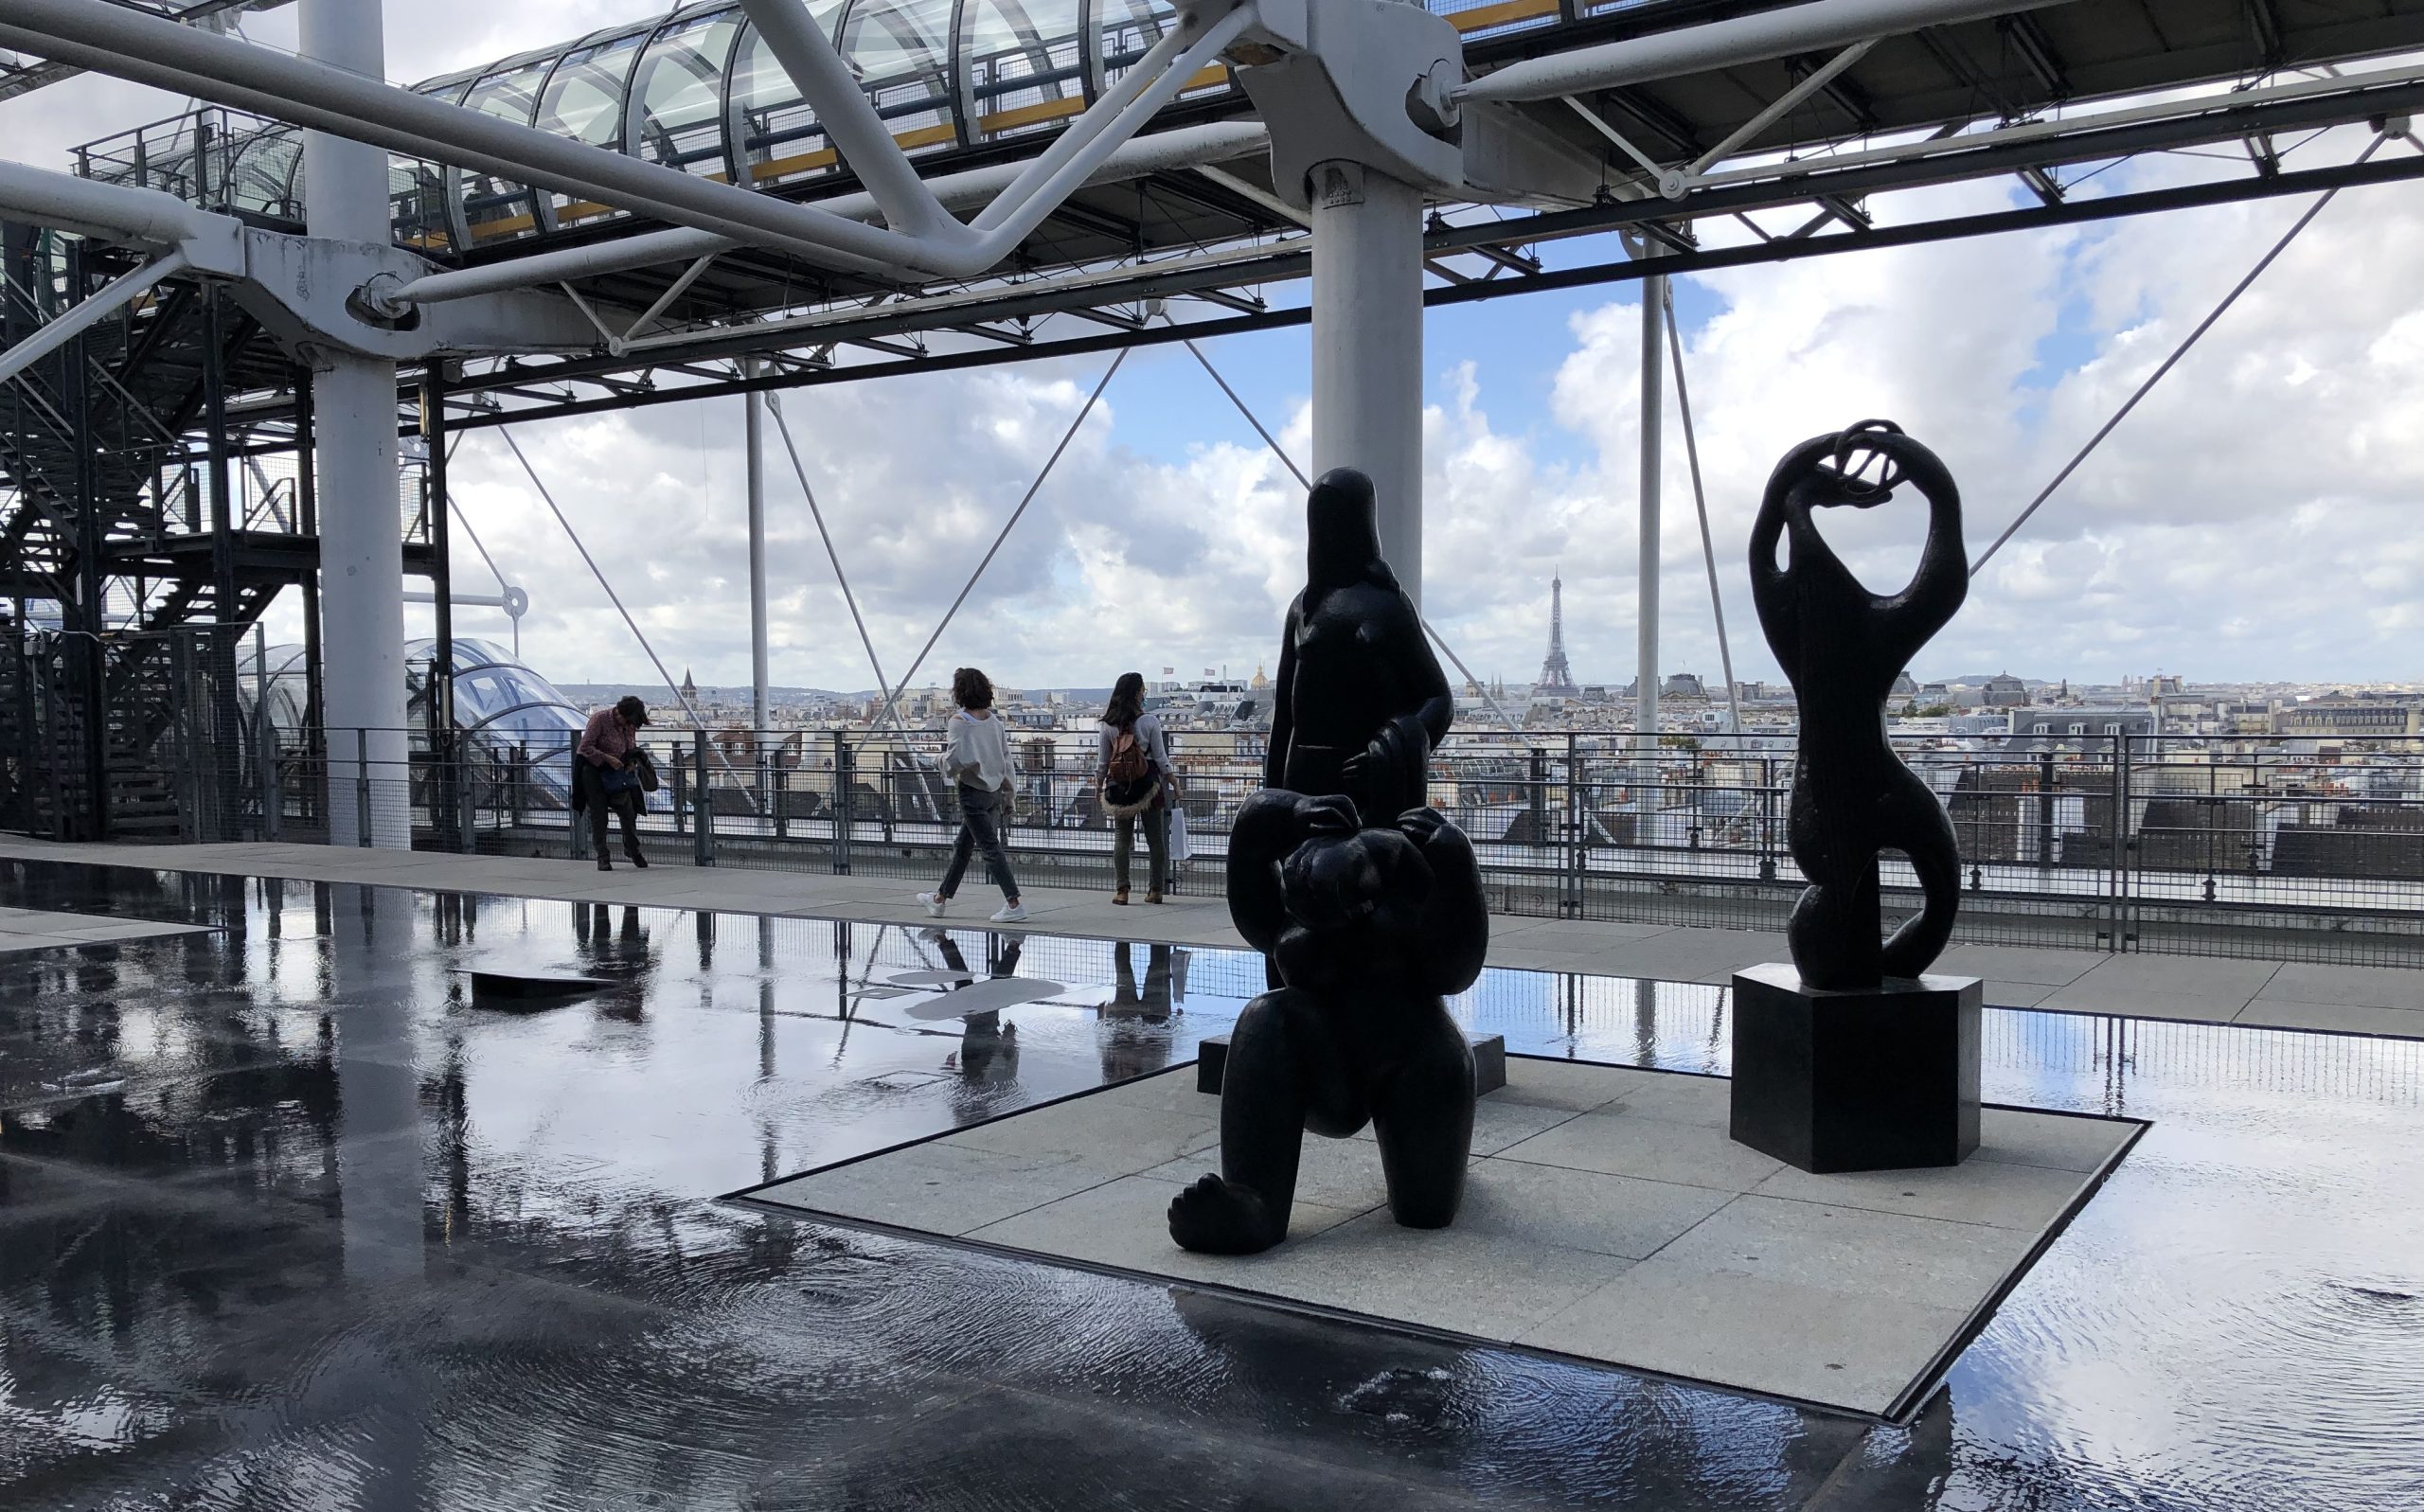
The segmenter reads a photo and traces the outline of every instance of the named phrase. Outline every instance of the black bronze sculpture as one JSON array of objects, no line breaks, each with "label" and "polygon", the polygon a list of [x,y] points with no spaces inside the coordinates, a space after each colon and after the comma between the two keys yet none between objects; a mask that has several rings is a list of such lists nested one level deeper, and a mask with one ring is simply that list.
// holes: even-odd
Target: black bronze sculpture
[{"label": "black bronze sculpture", "polygon": [[1478,978],[1487,944],[1487,916],[1478,866],[1464,834],[1433,809],[1413,809],[1384,827],[1362,827],[1351,799],[1266,790],[1247,801],[1233,826],[1227,871],[1232,915],[1245,939],[1274,961],[1284,985],[1251,1001],[1233,1030],[1221,1097],[1221,1175],[1205,1175],[1169,1204],[1170,1235],[1188,1250],[1236,1254],[1266,1250],[1286,1236],[1305,1131],[1340,1139],[1374,1126],[1393,1216],[1408,1227],[1445,1227],[1461,1203],[1474,1110],[1473,1062],[1466,1039],[1443,1001]]},{"label": "black bronze sculpture", "polygon": [[1169,1203],[1171,1237],[1189,1250],[1240,1254],[1268,1249],[1286,1236],[1305,1132],[1342,1138],[1374,1126],[1393,1216],[1410,1227],[1441,1227],[1453,1221],[1462,1198],[1475,1100],[1472,1052],[1443,1001],[1479,977],[1488,927],[1477,863],[1462,832],[1426,804],[1428,758],[1453,717],[1453,700],[1412,603],[1379,553],[1373,485],[1363,473],[1341,468],[1325,474],[1308,495],[1308,585],[1290,609],[1281,653],[1264,791],[1246,802],[1233,825],[1226,869],[1232,916],[1247,941],[1267,956],[1273,988],[1246,1005],[1231,1037],[1221,1085],[1221,1174],[1204,1176]]},{"label": "black bronze sculpture", "polygon": [[[1965,600],[1968,578],[1957,488],[1937,456],[1889,422],[1870,421],[1796,446],[1772,474],[1752,537],[1751,579],[1763,631],[1797,694],[1801,728],[1789,809],[1790,851],[1809,881],[1787,927],[1793,966],[1756,966],[1734,977],[1732,1137],[1808,1171],[1835,1172],[1955,1165],[1979,1145],[1981,983],[1924,974],[1949,940],[1960,897],[1954,831],[1934,794],[1891,750],[1883,712],[1893,681]],[[1930,525],[1916,574],[1898,595],[1872,595],[1830,549],[1812,519],[1816,509],[1882,506],[1906,483],[1927,499]],[[1903,853],[1921,884],[1923,907],[1880,942],[1880,852]]]},{"label": "black bronze sculpture", "polygon": [[[1772,475],[1752,537],[1751,579],[1765,636],[1796,692],[1801,732],[1789,807],[1789,849],[1810,884],[1794,906],[1788,930],[1791,954],[1805,983],[1829,989],[1875,988],[1886,977],[1917,978],[1949,940],[1959,899],[1958,856],[1951,822],[1929,788],[1896,756],[1886,738],[1883,710],[1894,681],[1965,601],[1968,578],[1958,490],[1934,454],[1888,422],[1871,421],[1794,447]],[[1834,507],[1875,508],[1907,480],[1930,505],[1929,531],[1916,574],[1904,591],[1890,596],[1871,594],[1833,553],[1812,521],[1813,510]],[[1898,849],[1907,857],[1924,891],[1924,908],[1880,943],[1879,852]],[[1779,538],[1789,532],[1790,564],[1775,560]]]},{"label": "black bronze sculpture", "polygon": [[1266,787],[1312,795],[1346,794],[1365,818],[1378,823],[1425,804],[1428,756],[1446,734],[1454,712],[1452,691],[1424,633],[1418,614],[1380,555],[1374,488],[1366,474],[1342,467],[1324,473],[1308,495],[1308,585],[1289,608],[1280,652],[1266,763]]}]

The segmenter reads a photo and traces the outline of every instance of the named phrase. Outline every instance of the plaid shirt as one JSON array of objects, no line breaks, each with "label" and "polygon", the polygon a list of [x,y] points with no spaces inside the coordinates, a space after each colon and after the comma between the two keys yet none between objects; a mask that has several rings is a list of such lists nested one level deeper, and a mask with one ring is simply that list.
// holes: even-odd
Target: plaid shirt
[{"label": "plaid shirt", "polygon": [[595,766],[604,768],[610,758],[619,759],[629,755],[636,743],[636,729],[622,724],[612,706],[598,708],[589,716],[577,753]]}]

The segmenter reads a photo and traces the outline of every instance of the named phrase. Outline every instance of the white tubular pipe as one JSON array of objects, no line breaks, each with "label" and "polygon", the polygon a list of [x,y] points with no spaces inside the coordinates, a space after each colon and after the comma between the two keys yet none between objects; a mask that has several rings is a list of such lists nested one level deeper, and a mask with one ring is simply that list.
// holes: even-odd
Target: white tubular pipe
[{"label": "white tubular pipe", "polygon": [[1422,580],[1423,450],[1422,191],[1376,170],[1326,162],[1313,169],[1311,444],[1314,476],[1342,466],[1362,470],[1374,482],[1381,555],[1419,611]]},{"label": "white tubular pipe", "polygon": [[2068,3],[2072,0],[1813,0],[1808,4],[1520,62],[1471,80],[1453,93],[1455,99],[1515,101],[1551,98],[1850,44],[1866,40]]},{"label": "white tubular pipe", "polygon": [[[694,258],[729,249],[740,243],[711,233],[684,228],[640,233],[590,246],[535,253],[474,268],[425,275],[392,292],[394,298],[416,304],[435,303],[516,289],[537,287]],[[1205,124],[1135,138],[1119,146],[1087,181],[1096,185],[1246,156],[1268,149],[1268,133],[1258,122]],[[1000,194],[1024,169],[1006,164],[970,169],[935,180],[930,187],[944,207],[955,209],[981,205]],[[857,192],[818,202],[829,213],[866,221],[882,213],[871,194]]]},{"label": "white tubular pipe", "polygon": [[[1167,78],[1171,86],[1160,94],[1165,100],[1193,77],[1193,69],[1165,66],[1182,47],[1184,26],[1175,24],[1097,102],[1054,138],[1044,151],[1031,161],[998,199],[976,218],[974,224],[980,230],[992,230],[1108,129],[1116,116],[1126,114],[1148,89]],[[1238,14],[1251,14],[1242,6]]]},{"label": "white tubular pipe", "polygon": [[[1211,25],[1032,198],[999,225],[981,233],[948,219],[927,236],[876,228],[811,205],[797,205],[584,144],[344,71],[96,0],[0,0],[0,44],[419,156],[438,158],[524,183],[636,209],[740,241],[776,246],[814,258],[845,258],[946,276],[974,276],[1002,259],[1079,182],[1254,19],[1252,6],[1239,6]],[[822,116],[830,104],[813,99]]]},{"label": "white tubular pipe", "polygon": [[814,106],[818,124],[879,205],[892,229],[914,235],[943,234],[948,217],[921,180],[852,73],[800,0],[742,0],[742,9],[802,97]]},{"label": "white tubular pipe", "polygon": [[34,363],[65,345],[83,330],[119,310],[165,277],[186,267],[186,259],[182,253],[172,252],[125,275],[44,326],[27,339],[0,352],[0,384],[5,382]]},{"label": "white tubular pipe", "polygon": [[0,159],[0,210],[22,222],[115,241],[129,240],[170,247],[207,232],[219,219],[164,191],[107,184]]}]

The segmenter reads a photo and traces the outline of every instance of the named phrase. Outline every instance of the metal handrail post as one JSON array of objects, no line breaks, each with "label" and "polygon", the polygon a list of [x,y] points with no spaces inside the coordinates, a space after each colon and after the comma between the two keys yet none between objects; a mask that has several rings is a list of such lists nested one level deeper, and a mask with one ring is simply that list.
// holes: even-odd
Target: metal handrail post
[{"label": "metal handrail post", "polygon": [[1567,836],[1566,898],[1560,912],[1562,916],[1582,917],[1584,900],[1583,877],[1585,836],[1577,734],[1568,731],[1566,738],[1566,788],[1567,795],[1565,827]]},{"label": "metal handrail post", "polygon": [[703,867],[716,864],[711,784],[707,776],[708,735],[703,728],[693,731],[692,767],[697,778],[693,784],[696,811],[693,828],[695,863]]},{"label": "metal handrail post", "polygon": [[373,798],[367,749],[367,728],[356,726],[356,782],[358,820],[357,846],[369,849],[373,845],[372,828]]},{"label": "metal handrail post", "polygon": [[851,753],[846,731],[834,730],[833,735],[833,780],[834,784],[832,867],[836,874],[849,874],[852,869],[851,860],[854,798],[854,786]]}]

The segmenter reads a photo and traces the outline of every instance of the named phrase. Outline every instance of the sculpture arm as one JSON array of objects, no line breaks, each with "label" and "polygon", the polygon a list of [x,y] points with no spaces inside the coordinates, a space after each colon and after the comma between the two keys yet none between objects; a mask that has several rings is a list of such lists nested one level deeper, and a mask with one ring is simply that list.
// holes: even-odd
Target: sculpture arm
[{"label": "sculpture arm", "polygon": [[1287,922],[1278,864],[1300,843],[1303,829],[1299,795],[1269,788],[1247,798],[1233,822],[1226,862],[1227,893],[1233,921],[1250,948],[1267,954],[1274,950]]},{"label": "sculpture arm", "polygon": [[1777,477],[1772,480],[1752,530],[1749,573],[1755,606],[1767,642],[1789,680],[1797,682],[1800,675],[1799,628],[1794,609],[1789,570],[1777,567],[1776,553],[1786,523],[1785,494],[1789,487],[1780,470]]},{"label": "sculpture arm", "polygon": [[1898,657],[1897,667],[1907,664],[1952,618],[1966,599],[1970,570],[1963,535],[1959,491],[1950,472],[1933,452],[1909,436],[1898,434],[1880,438],[1879,444],[1902,468],[1909,482],[1919,489],[1930,504],[1929,529],[1917,569],[1909,587],[1886,604],[1888,634]]},{"label": "sculpture arm", "polygon": [[1292,603],[1285,618],[1277,669],[1272,686],[1272,703],[1264,775],[1265,787],[1274,789],[1283,786],[1288,747],[1292,734],[1293,711],[1293,688],[1296,673],[1296,641],[1301,622],[1302,596]]},{"label": "sculpture arm", "polygon": [[1416,844],[1432,876],[1422,908],[1422,937],[1428,986],[1446,996],[1466,990],[1477,980],[1485,965],[1488,930],[1488,907],[1480,869],[1468,837],[1436,809],[1422,807],[1399,816],[1396,825]]}]

